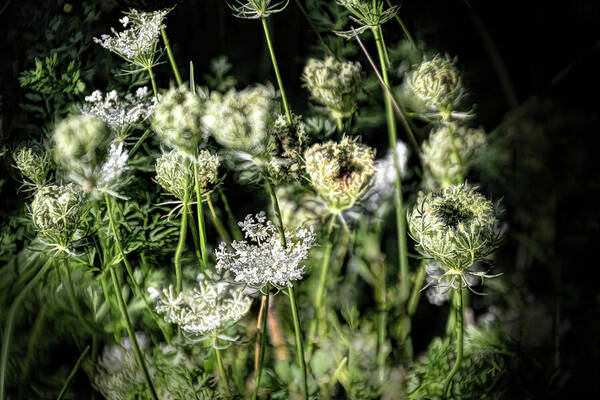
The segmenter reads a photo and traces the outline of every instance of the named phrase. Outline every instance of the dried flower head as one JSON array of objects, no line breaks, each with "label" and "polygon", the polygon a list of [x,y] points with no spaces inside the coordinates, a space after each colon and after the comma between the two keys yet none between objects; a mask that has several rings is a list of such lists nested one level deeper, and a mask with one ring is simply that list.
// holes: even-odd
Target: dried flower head
[{"label": "dried flower head", "polygon": [[267,150],[269,154],[268,173],[269,177],[276,183],[280,183],[287,180],[299,180],[302,174],[302,155],[307,138],[303,121],[301,116],[292,114],[292,124],[290,125],[285,115],[279,115],[269,132]]},{"label": "dried flower head", "polygon": [[266,18],[271,15],[283,11],[287,6],[290,0],[282,0],[278,1],[268,0],[232,0],[236,4],[233,5],[228,2],[228,4],[232,10],[235,17],[246,19],[253,19]]},{"label": "dried flower head", "polygon": [[117,91],[113,90],[104,94],[98,90],[85,97],[86,104],[81,108],[81,113],[93,116],[103,121],[113,132],[115,136],[124,140],[128,134],[129,128],[144,121],[151,115],[156,104],[156,100],[148,91],[148,87],[139,87],[134,94],[129,93],[123,97],[119,97]]},{"label": "dried flower head", "polygon": [[200,191],[205,192],[211,189],[218,181],[218,170],[220,163],[219,157],[206,150],[201,150],[196,157],[192,159],[187,155],[175,150],[162,154],[156,161],[156,181],[168,192],[183,201],[187,187],[188,193],[192,193],[194,189],[194,162],[198,163],[198,178]]},{"label": "dried flower head", "polygon": [[305,152],[305,167],[313,186],[319,194],[330,206],[334,210],[341,211],[354,205],[368,188],[369,179],[375,174],[374,163],[375,150],[369,147],[359,144],[355,141],[345,137],[338,143],[331,141],[324,144],[315,144]]},{"label": "dried flower head", "polygon": [[247,153],[253,155],[259,155],[265,151],[267,134],[274,121],[275,117],[278,113],[279,105],[275,101],[276,93],[272,85],[256,85],[240,91],[232,90],[223,95],[217,92],[212,92],[206,104],[206,108],[203,120],[204,125],[217,142],[230,149]]},{"label": "dried flower head", "polygon": [[15,163],[21,174],[35,185],[39,187],[44,185],[49,171],[49,160],[48,153],[46,152],[38,146],[32,147],[23,146],[14,151],[13,156]]},{"label": "dried flower head", "polygon": [[83,213],[83,198],[80,192],[71,184],[66,185],[50,185],[42,187],[35,194],[30,208],[32,219],[37,231],[53,245],[57,246],[57,248],[66,248],[76,230],[79,226]]},{"label": "dried flower head", "polygon": [[456,67],[455,62],[445,57],[437,56],[430,60],[424,61],[413,71],[407,76],[407,86],[413,96],[415,96],[417,101],[423,104],[427,109],[439,111],[443,110],[447,112],[453,111],[458,102],[464,96],[464,90],[460,73]]},{"label": "dried flower head", "polygon": [[419,251],[424,255],[440,262],[446,270],[452,273],[460,274],[478,261],[482,261],[494,251],[500,245],[502,237],[496,216],[496,207],[482,195],[476,192],[477,189],[466,184],[460,184],[447,187],[438,192],[425,194],[420,192],[417,203],[409,213],[407,218],[411,236],[416,241]]},{"label": "dried flower head", "polygon": [[205,139],[203,134],[202,117],[204,109],[204,102],[200,95],[195,94],[188,90],[186,86],[181,86],[177,88],[171,88],[167,93],[163,95],[154,111],[154,117],[152,123],[154,129],[162,141],[182,152],[192,154],[196,151],[199,143]]},{"label": "dried flower head", "polygon": [[163,20],[167,14],[166,10],[150,12],[143,12],[132,9],[119,21],[125,28],[130,27],[118,33],[114,28],[110,28],[114,36],[104,34],[99,38],[94,38],[94,41],[110,51],[115,53],[129,62],[142,68],[150,68],[155,65],[155,58],[161,27],[163,27]]},{"label": "dried flower head", "polygon": [[217,269],[231,271],[235,276],[236,282],[242,282],[253,288],[262,289],[268,284],[278,287],[291,287],[295,281],[302,279],[304,267],[299,264],[307,258],[309,250],[314,246],[316,237],[312,228],[299,228],[292,232],[285,231],[286,247],[282,245],[278,231],[272,222],[268,221],[264,212],[258,214],[246,216],[244,221],[238,223],[245,235],[246,241],[233,241],[230,246],[222,242],[216,251],[217,263]]},{"label": "dried flower head", "polygon": [[463,181],[472,164],[486,143],[486,139],[485,132],[481,129],[474,129],[457,126],[452,124],[440,127],[430,135],[429,140],[423,143],[422,149],[422,156],[436,180],[444,187],[453,184],[457,184]]},{"label": "dried flower head", "polygon": [[150,289],[151,295],[155,300],[157,312],[163,315],[167,322],[179,325],[182,331],[191,338],[202,339],[206,337],[226,339],[224,331],[238,321],[248,312],[252,302],[251,298],[243,293],[243,287],[223,281],[211,281],[201,274],[198,278],[198,287],[181,292],[177,296],[172,286],[160,292],[154,289]]},{"label": "dried flower head", "polygon": [[357,62],[338,62],[332,57],[326,57],[324,60],[310,59],[304,69],[302,77],[303,81],[313,97],[328,108],[331,114],[334,119],[340,119],[350,116],[354,111],[356,107],[356,99],[360,89],[362,81],[361,76],[361,65]]}]

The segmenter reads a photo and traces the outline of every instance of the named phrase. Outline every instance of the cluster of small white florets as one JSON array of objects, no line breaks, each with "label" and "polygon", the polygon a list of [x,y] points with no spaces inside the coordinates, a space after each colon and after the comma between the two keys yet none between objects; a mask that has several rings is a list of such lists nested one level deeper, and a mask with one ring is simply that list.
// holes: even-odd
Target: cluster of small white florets
[{"label": "cluster of small white florets", "polygon": [[125,183],[122,179],[123,175],[128,169],[127,165],[129,157],[128,151],[124,147],[124,143],[120,141],[113,141],[110,146],[107,156],[98,173],[96,184],[96,189],[101,192],[106,192],[112,195],[117,195],[116,190]]},{"label": "cluster of small white florets", "polygon": [[221,333],[226,329],[239,320],[248,312],[252,302],[251,298],[244,294],[244,288],[238,285],[234,285],[223,280],[211,282],[203,275],[198,276],[198,287],[176,294],[172,286],[159,292],[155,289],[150,289],[151,296],[156,302],[156,309],[158,313],[162,314],[167,322],[179,325],[184,333],[195,338],[211,337],[227,338]]},{"label": "cluster of small white florets", "polygon": [[119,20],[123,27],[128,29],[118,32],[113,28],[111,28],[113,36],[104,34],[99,38],[94,38],[94,41],[110,51],[115,53],[130,62],[143,68],[148,68],[152,66],[154,62],[154,57],[161,30],[167,11],[163,10],[145,13],[137,10],[131,10],[125,17]]},{"label": "cluster of small white florets", "polygon": [[218,143],[232,150],[244,152],[254,156],[261,154],[265,151],[267,135],[278,114],[278,104],[274,101],[277,95],[275,89],[270,85],[257,85],[240,91],[231,90],[224,94],[212,92],[206,104],[205,112],[202,121],[205,127]]},{"label": "cluster of small white florets", "polygon": [[135,94],[130,93],[120,98],[116,90],[113,90],[104,94],[99,90],[94,91],[90,95],[85,97],[86,104],[84,104],[81,110],[83,114],[91,115],[103,121],[117,136],[121,137],[125,136],[129,128],[133,125],[140,123],[149,117],[152,113],[156,104],[156,99],[150,95],[147,87],[141,87],[136,90]]},{"label": "cluster of small white florets", "polygon": [[264,212],[258,214],[246,216],[245,220],[238,223],[248,241],[233,241],[230,246],[222,242],[216,251],[217,263],[217,269],[231,271],[235,276],[235,280],[244,283],[253,288],[262,289],[268,284],[278,287],[291,287],[295,281],[302,279],[305,267],[300,265],[308,256],[308,252],[315,244],[316,236],[312,227],[308,228],[297,228],[294,232],[285,231],[286,247],[282,244],[279,232],[272,222],[268,221]]}]

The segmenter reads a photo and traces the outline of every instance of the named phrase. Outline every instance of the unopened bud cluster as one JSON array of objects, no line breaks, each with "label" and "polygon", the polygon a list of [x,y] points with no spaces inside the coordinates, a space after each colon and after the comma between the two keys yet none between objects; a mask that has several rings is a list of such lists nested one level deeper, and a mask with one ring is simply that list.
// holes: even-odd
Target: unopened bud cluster
[{"label": "unopened bud cluster", "polygon": [[41,149],[34,147],[22,147],[13,152],[13,158],[16,166],[24,177],[26,178],[37,186],[41,186],[45,184],[49,168],[49,162],[47,153]]},{"label": "unopened bud cluster", "polygon": [[375,150],[369,147],[359,144],[354,140],[345,137],[338,143],[332,141],[322,144],[315,144],[305,152],[305,167],[312,185],[323,199],[333,208],[337,210],[342,210],[354,205],[366,190],[370,179],[375,174],[374,163]]},{"label": "unopened bud cluster", "polygon": [[157,134],[162,141],[184,153],[193,153],[196,149],[199,143],[204,139],[202,123],[203,108],[203,101],[200,96],[191,92],[184,85],[177,88],[172,88],[162,96],[161,100],[155,108],[152,125]]},{"label": "unopened bud cluster", "polygon": [[438,192],[425,194],[420,193],[417,203],[409,213],[407,218],[411,236],[417,243],[418,248],[425,256],[441,262],[446,269],[461,272],[468,268],[474,263],[482,260],[492,253],[499,245],[502,238],[498,225],[494,204],[477,192],[475,188],[465,184],[460,184],[447,187]]},{"label": "unopened bud cluster", "polygon": [[328,108],[333,118],[337,119],[350,116],[354,111],[356,107],[356,99],[362,83],[361,74],[361,65],[357,62],[338,62],[332,57],[328,57],[323,60],[314,59],[310,59],[304,69],[302,78],[313,97]]},{"label": "unopened bud cluster", "polygon": [[202,123],[218,143],[232,150],[241,151],[253,155],[259,155],[265,151],[267,134],[273,123],[279,107],[275,101],[276,93],[272,86],[258,85],[239,91],[231,90],[224,94],[212,92],[208,101]]},{"label": "unopened bud cluster", "polygon": [[428,109],[439,110],[452,110],[464,93],[461,76],[453,61],[443,57],[437,56],[430,60],[422,62],[407,78],[407,85],[412,94]]},{"label": "unopened bud cluster", "polygon": [[175,150],[163,154],[156,160],[156,181],[168,192],[183,201],[185,197],[185,193],[192,193],[194,190],[195,179],[194,162],[198,164],[198,182],[201,193],[211,189],[211,186],[217,183],[218,179],[218,169],[220,164],[219,157],[206,150],[201,150],[196,157],[192,159],[187,155]]}]

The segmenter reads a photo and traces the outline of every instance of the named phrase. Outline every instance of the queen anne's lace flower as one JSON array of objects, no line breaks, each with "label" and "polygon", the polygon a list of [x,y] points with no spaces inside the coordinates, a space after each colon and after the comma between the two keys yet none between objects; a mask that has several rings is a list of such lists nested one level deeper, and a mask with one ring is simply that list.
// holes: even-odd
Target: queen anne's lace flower
[{"label": "queen anne's lace flower", "polygon": [[167,322],[179,325],[183,332],[193,337],[225,337],[220,333],[243,317],[248,311],[253,300],[243,293],[243,287],[230,284],[224,281],[213,282],[200,275],[198,287],[175,294],[172,286],[160,292],[151,289],[151,296],[155,299],[157,312],[163,315]]},{"label": "queen anne's lace flower", "polygon": [[119,137],[124,139],[130,127],[143,121],[151,115],[156,104],[156,99],[148,93],[148,87],[139,87],[133,95],[129,93],[122,98],[120,98],[115,90],[103,94],[101,91],[97,90],[85,97],[86,104],[81,109],[82,113],[93,116],[101,120]]},{"label": "queen anne's lace flower", "polygon": [[236,282],[242,282],[251,287],[261,289],[270,284],[276,287],[291,287],[295,281],[302,279],[304,267],[299,264],[307,258],[309,250],[314,246],[316,237],[312,228],[299,228],[292,232],[286,231],[286,248],[282,245],[278,231],[271,221],[267,221],[265,212],[254,215],[248,215],[243,222],[238,223],[245,235],[246,241],[233,241],[230,246],[222,242],[216,252],[217,262],[217,269],[231,271],[235,276]]},{"label": "queen anne's lace flower", "polygon": [[373,166],[375,151],[371,148],[345,137],[338,143],[331,141],[327,143],[314,145],[305,152],[305,168],[310,177],[311,183],[322,198],[335,210],[343,210],[354,205],[367,189],[370,178],[374,175],[375,171]]},{"label": "queen anne's lace flower", "polygon": [[337,32],[335,33],[343,37],[350,38],[356,34],[360,34],[366,30],[372,28],[379,26],[391,19],[397,14],[399,6],[394,6],[384,10],[385,5],[383,0],[337,0],[337,3],[345,7],[350,13],[349,19],[361,25],[357,29],[343,32]]},{"label": "queen anne's lace flower", "polygon": [[52,242],[49,244],[55,245],[61,248],[66,248],[73,235],[79,226],[83,212],[83,198],[80,192],[71,184],[61,186],[55,185],[44,186],[37,191],[31,204],[31,214],[35,227],[40,234]]},{"label": "queen anne's lace flower", "polygon": [[271,85],[257,85],[240,91],[232,90],[223,95],[217,92],[212,92],[206,104],[206,109],[202,120],[205,127],[218,143],[230,149],[247,153],[254,156],[263,153],[267,145],[266,141],[269,130],[273,124],[279,107],[275,100],[277,94]]},{"label": "queen anne's lace flower", "polygon": [[411,235],[417,243],[418,250],[424,255],[440,262],[449,273],[460,274],[476,262],[484,260],[488,256],[500,245],[502,237],[496,217],[495,206],[472,187],[465,184],[449,186],[439,192],[426,194],[420,193],[416,205],[408,215],[408,223]]},{"label": "queen anne's lace flower", "polygon": [[45,183],[49,169],[49,165],[48,154],[44,151],[36,147],[21,147],[13,153],[13,158],[17,167],[23,176],[28,179],[34,184],[39,187]]},{"label": "queen anne's lace flower", "polygon": [[203,132],[202,119],[204,107],[203,100],[199,94],[195,94],[188,90],[186,86],[181,86],[178,88],[171,88],[167,93],[163,95],[155,109],[152,125],[157,134],[162,141],[184,153],[193,154],[196,150],[199,143],[205,139]]},{"label": "queen anne's lace flower", "polygon": [[231,8],[235,17],[246,19],[254,19],[265,18],[271,15],[283,11],[289,2],[288,0],[234,0],[235,5],[230,5]]},{"label": "queen anne's lace flower", "polygon": [[443,57],[437,56],[430,60],[422,62],[407,78],[407,87],[416,98],[420,102],[428,109],[437,110],[446,110],[451,111],[464,94],[464,89],[462,83],[462,78],[453,61]]},{"label": "queen anne's lace flower", "polygon": [[167,13],[166,10],[145,13],[137,10],[130,10],[125,17],[119,20],[124,28],[130,27],[118,33],[114,28],[111,29],[114,36],[105,34],[101,35],[100,39],[94,37],[94,41],[110,51],[115,53],[131,63],[139,66],[143,68],[149,68],[153,66],[156,49],[160,34],[161,27],[163,27],[163,20]]},{"label": "queen anne's lace flower", "polygon": [[452,184],[457,184],[463,181],[473,162],[486,143],[486,137],[483,129],[474,129],[454,126],[454,124],[449,124],[441,127],[431,134],[429,140],[423,143],[422,157],[427,164],[431,172],[435,178],[443,187]]},{"label": "queen anne's lace flower", "polygon": [[326,57],[324,60],[310,59],[304,69],[302,78],[313,97],[328,108],[333,118],[336,119],[347,117],[353,113],[356,107],[356,99],[361,87],[361,65],[357,62],[339,62],[331,57]]}]

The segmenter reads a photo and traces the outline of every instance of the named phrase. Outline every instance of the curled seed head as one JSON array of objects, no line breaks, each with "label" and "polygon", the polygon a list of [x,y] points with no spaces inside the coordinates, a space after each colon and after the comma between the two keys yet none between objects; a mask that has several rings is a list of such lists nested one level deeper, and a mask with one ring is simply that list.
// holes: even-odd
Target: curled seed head
[{"label": "curled seed head", "polygon": [[31,213],[34,224],[38,232],[56,244],[63,245],[67,244],[79,226],[83,211],[83,197],[73,184],[66,185],[51,185],[42,187],[37,191],[31,204]]},{"label": "curled seed head", "polygon": [[436,56],[431,60],[422,62],[407,78],[407,83],[408,87],[414,96],[428,108],[433,109],[451,109],[464,93],[461,76],[453,61],[444,57]]},{"label": "curled seed head", "polygon": [[47,175],[49,170],[49,163],[48,154],[39,147],[29,147],[23,146],[14,151],[13,156],[16,166],[24,177],[26,178],[36,185],[41,186],[45,184]]}]

